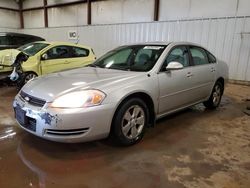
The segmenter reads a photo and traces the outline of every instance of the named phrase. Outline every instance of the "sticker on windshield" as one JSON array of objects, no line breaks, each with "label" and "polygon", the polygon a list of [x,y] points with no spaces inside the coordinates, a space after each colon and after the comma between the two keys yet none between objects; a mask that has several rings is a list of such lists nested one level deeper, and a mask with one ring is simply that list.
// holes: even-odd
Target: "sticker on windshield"
[{"label": "sticker on windshield", "polygon": [[161,46],[146,46],[142,49],[158,50],[159,50],[165,47]]}]

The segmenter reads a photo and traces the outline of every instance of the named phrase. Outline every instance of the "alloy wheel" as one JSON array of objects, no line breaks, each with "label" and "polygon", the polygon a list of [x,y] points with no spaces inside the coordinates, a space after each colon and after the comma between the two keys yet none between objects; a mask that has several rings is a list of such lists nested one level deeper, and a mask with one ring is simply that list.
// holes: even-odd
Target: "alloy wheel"
[{"label": "alloy wheel", "polygon": [[36,77],[38,76],[34,75],[36,74],[30,73],[27,75],[26,76],[24,80],[24,84],[25,84],[29,81],[35,78]]},{"label": "alloy wheel", "polygon": [[142,131],[145,124],[145,115],[144,111],[141,107],[137,105],[134,105],[130,107],[125,113],[122,120],[122,131],[124,135],[125,136],[130,139],[133,139],[140,135]]},{"label": "alloy wheel", "polygon": [[213,102],[216,107],[218,104],[219,104],[221,96],[221,89],[219,85],[216,85],[214,89],[213,96]]}]

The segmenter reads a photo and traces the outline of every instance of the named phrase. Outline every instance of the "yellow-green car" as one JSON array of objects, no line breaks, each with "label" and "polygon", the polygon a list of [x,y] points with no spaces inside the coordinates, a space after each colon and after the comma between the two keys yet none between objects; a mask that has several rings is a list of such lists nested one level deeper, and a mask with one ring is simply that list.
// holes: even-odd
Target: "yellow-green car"
[{"label": "yellow-green car", "polygon": [[37,76],[74,68],[82,67],[91,63],[96,59],[93,50],[89,47],[71,43],[61,42],[47,42],[41,41],[43,42],[36,42],[27,44],[22,46],[17,49],[12,49],[4,50],[0,51],[0,77],[3,77],[7,75],[11,72],[13,68],[11,66],[15,60],[16,57],[20,51],[29,56],[28,60],[22,63],[22,70],[25,74],[24,83]]}]

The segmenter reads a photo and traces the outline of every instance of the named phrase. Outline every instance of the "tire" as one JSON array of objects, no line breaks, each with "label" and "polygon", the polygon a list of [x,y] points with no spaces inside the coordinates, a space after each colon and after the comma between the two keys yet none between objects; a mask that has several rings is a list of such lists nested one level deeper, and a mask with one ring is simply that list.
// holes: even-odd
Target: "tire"
[{"label": "tire", "polygon": [[203,103],[206,108],[211,109],[215,109],[220,105],[222,94],[223,96],[224,87],[222,83],[217,81],[214,86],[211,94],[208,100]]},{"label": "tire", "polygon": [[19,80],[17,84],[17,88],[19,91],[22,87],[23,86],[29,81],[38,76],[36,75],[38,74],[31,72],[27,72],[29,73],[23,73],[22,77],[21,75],[22,79],[21,77],[20,82]]},{"label": "tire", "polygon": [[32,72],[28,72],[30,73],[25,73],[23,81],[24,85],[25,84],[29,81],[37,77],[37,74]]},{"label": "tire", "polygon": [[145,128],[148,126],[149,118],[149,111],[146,104],[140,99],[138,98],[131,98],[124,102],[119,108],[115,114],[114,118],[113,118],[111,134],[112,141],[116,144],[127,146],[135,144],[139,142],[143,137],[145,132]]}]

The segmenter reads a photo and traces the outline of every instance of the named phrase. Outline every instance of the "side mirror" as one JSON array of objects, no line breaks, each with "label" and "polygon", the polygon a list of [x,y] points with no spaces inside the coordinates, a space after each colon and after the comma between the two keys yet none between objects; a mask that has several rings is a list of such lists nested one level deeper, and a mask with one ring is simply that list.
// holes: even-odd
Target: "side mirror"
[{"label": "side mirror", "polygon": [[173,62],[168,63],[167,67],[164,69],[168,71],[169,70],[177,70],[185,68],[184,67],[181,63],[173,61]]},{"label": "side mirror", "polygon": [[47,60],[48,59],[48,55],[46,53],[42,55],[41,58],[43,60]]}]

